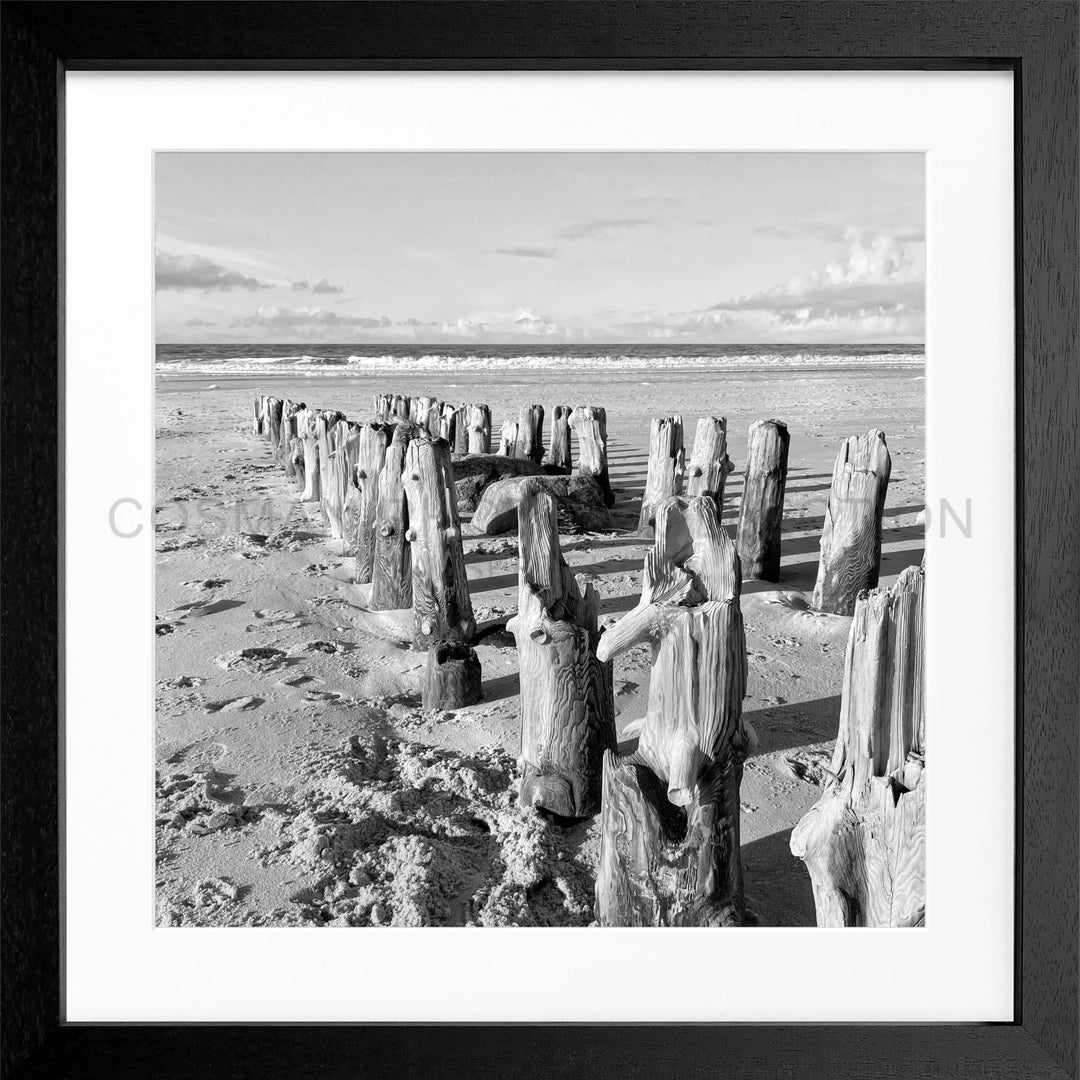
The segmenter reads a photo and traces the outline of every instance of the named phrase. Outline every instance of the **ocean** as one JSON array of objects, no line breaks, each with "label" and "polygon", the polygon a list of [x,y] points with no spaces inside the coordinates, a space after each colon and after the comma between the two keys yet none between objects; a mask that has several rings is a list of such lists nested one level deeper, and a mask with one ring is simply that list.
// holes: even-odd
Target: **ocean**
[{"label": "ocean", "polygon": [[309,376],[355,374],[374,372],[487,371],[508,373],[536,370],[559,372],[602,371],[710,370],[725,371],[826,370],[850,368],[923,367],[924,346],[908,344],[838,345],[542,345],[414,345],[226,344],[159,344],[156,348],[156,373],[162,377],[203,374],[216,376],[270,374]]}]

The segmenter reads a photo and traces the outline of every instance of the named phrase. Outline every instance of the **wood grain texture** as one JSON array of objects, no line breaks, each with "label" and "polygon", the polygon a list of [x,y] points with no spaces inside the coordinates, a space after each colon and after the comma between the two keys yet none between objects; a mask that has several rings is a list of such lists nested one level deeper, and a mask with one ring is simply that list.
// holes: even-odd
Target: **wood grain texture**
[{"label": "wood grain texture", "polygon": [[481,701],[482,679],[481,664],[474,649],[470,646],[456,641],[435,642],[429,649],[422,688],[422,705],[425,710],[450,710],[467,707]]},{"label": "wood grain texture", "polygon": [[317,429],[318,414],[314,410],[306,409],[297,416],[297,432],[303,448],[304,460],[304,486],[301,496],[303,502],[321,502],[321,480],[319,447]]},{"label": "wood grain texture", "polygon": [[590,583],[583,593],[562,557],[559,542],[556,499],[548,488],[535,479],[524,482],[519,503],[519,610],[506,626],[517,642],[521,687],[521,757],[524,763],[520,805],[536,806],[564,818],[585,818],[599,811],[604,751],[615,747],[615,736],[611,663],[597,659],[599,596]]},{"label": "wood grain texture", "polygon": [[399,421],[396,426],[386,454],[379,484],[376,515],[375,556],[373,566],[370,604],[373,610],[397,610],[412,606],[412,555],[408,538],[409,516],[403,478],[408,447],[420,434],[420,429],[409,421]]},{"label": "wood grain texture", "polygon": [[409,443],[406,455],[403,483],[408,505],[408,536],[412,558],[412,605],[414,617],[414,647],[424,649],[437,642],[471,642],[476,631],[468,585],[449,444],[422,433]]},{"label": "wood grain texture", "polygon": [[558,405],[553,408],[552,419],[552,430],[551,441],[548,452],[548,463],[555,468],[563,469],[569,472],[572,468],[571,437],[569,418],[571,410],[569,406]]},{"label": "wood grain texture", "polygon": [[503,422],[500,434],[500,438],[497,455],[514,458],[519,435],[520,423],[516,420],[508,419]]},{"label": "wood grain texture", "polygon": [[652,419],[650,427],[650,440],[647,477],[639,514],[638,533],[644,536],[652,537],[657,508],[664,500],[679,494],[684,466],[683,425],[682,416],[675,416]]},{"label": "wood grain texture", "polygon": [[611,515],[605,504],[603,491],[592,476],[573,476],[554,476],[514,477],[495,481],[485,488],[468,527],[470,533],[494,536],[517,531],[519,521],[518,508],[527,485],[540,484],[556,497],[559,519],[580,530],[601,531],[612,528]]},{"label": "wood grain texture", "polygon": [[668,498],[657,507],[655,543],[646,558],[639,604],[602,637],[597,656],[606,660],[642,643],[650,643],[654,653],[647,712],[635,751],[623,759],[611,755],[605,763],[600,863],[596,886],[596,913],[601,925],[740,925],[745,917],[739,845],[739,790],[743,762],[757,742],[753,730],[741,714],[747,674],[746,646],[739,600],[741,581],[738,554],[719,520],[716,504],[710,497]]},{"label": "wood grain texture", "polygon": [[777,420],[757,420],[749,426],[747,461],[738,525],[737,542],[744,579],[757,579],[778,582],[780,577],[782,521],[790,438],[786,424]]},{"label": "wood grain texture", "polygon": [[542,461],[544,455],[543,436],[543,426],[545,414],[543,406],[538,404],[522,406],[519,413],[513,456],[520,459],[529,459],[538,464]]},{"label": "wood grain texture", "polygon": [[715,501],[719,512],[723,514],[723,502],[726,479],[734,467],[727,453],[727,422],[725,417],[703,417],[698,420],[690,460],[686,467],[684,493],[688,496],[709,496]]},{"label": "wood grain texture", "polygon": [[614,505],[614,496],[611,489],[608,470],[606,410],[599,406],[578,406],[572,410],[568,422],[576,434],[578,447],[578,457],[574,467],[574,472],[594,476],[604,491],[608,507]]},{"label": "wood grain texture", "polygon": [[835,463],[820,545],[820,558],[812,605],[816,610],[845,615],[852,614],[859,591],[877,586],[881,557],[882,518],[891,468],[891,458],[882,431],[869,431],[867,435],[848,438],[842,445]]},{"label": "wood grain texture", "polygon": [[907,567],[890,589],[860,593],[857,600],[848,642],[839,728],[831,768],[831,779],[820,799],[791,832],[791,852],[804,860],[813,882],[818,926],[912,927],[925,925],[925,831],[926,763],[925,758],[923,568]]},{"label": "wood grain texture", "polygon": [[353,546],[355,553],[355,567],[354,580],[360,584],[371,583],[375,558],[375,546],[379,487],[387,450],[393,430],[389,424],[369,423],[360,427],[354,474],[357,497]]}]

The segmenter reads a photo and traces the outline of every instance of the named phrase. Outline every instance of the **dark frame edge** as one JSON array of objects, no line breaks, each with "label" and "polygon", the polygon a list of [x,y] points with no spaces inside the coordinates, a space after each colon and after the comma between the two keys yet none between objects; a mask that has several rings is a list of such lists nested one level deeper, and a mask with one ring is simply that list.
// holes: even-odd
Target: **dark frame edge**
[{"label": "dark frame edge", "polygon": [[[4,377],[20,394],[1,394],[5,536],[0,617],[9,673],[2,692],[2,821],[4,963],[0,967],[4,1077],[188,1076],[199,1067],[237,1076],[308,1058],[291,1076],[335,1075],[361,1060],[371,1074],[494,1075],[577,1075],[586,1060],[597,1076],[621,1077],[683,1059],[688,1073],[713,1061],[731,1075],[832,1075],[828,1054],[843,1058],[852,1076],[1076,1077],[1078,1073],[1078,822],[1077,686],[1061,678],[1075,663],[1080,590],[1075,559],[1080,503],[1076,486],[1080,328],[1076,194],[1078,178],[1077,4],[1071,0],[1001,4],[979,1],[934,4],[935,16],[962,5],[971,19],[990,13],[981,30],[996,43],[968,65],[957,60],[979,46],[979,33],[940,56],[914,62],[871,56],[848,64],[825,51],[803,63],[746,56],[722,60],[633,57],[603,60],[602,41],[569,42],[566,59],[525,63],[495,54],[469,61],[389,59],[238,62],[197,56],[129,61],[101,52],[101,24],[85,34],[78,5],[6,2],[0,8],[3,68],[3,302],[0,341]],[[467,1026],[423,1025],[415,1028],[285,1025],[258,1041],[241,1026],[206,1026],[193,1041],[184,1026],[85,1026],[60,1023],[59,773],[40,765],[61,760],[57,729],[60,612],[54,574],[61,566],[59,493],[33,480],[60,467],[59,447],[40,437],[44,429],[63,434],[60,370],[48,362],[62,353],[62,71],[79,68],[502,67],[1015,67],[1019,183],[1017,193],[1017,503],[1018,707],[1017,866],[1017,1024],[535,1027],[485,1027],[483,1041]],[[920,23],[923,3],[834,3],[832,9],[887,9]],[[800,20],[804,39],[819,5],[771,3],[771,10]],[[655,4],[625,4],[630,25],[645,13],[662,20]],[[119,56],[131,56],[112,12]],[[714,3],[711,14],[755,5]],[[1060,462],[1060,478],[1050,479],[1045,462]],[[1061,821],[1060,807],[1072,807],[1072,820]]]}]

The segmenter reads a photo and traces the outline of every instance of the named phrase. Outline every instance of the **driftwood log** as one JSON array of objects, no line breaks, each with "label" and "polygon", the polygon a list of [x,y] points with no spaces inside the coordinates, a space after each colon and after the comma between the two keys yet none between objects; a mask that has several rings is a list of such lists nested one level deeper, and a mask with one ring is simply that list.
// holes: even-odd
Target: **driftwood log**
[{"label": "driftwood log", "polygon": [[470,404],[465,407],[466,415],[465,425],[467,429],[467,453],[472,454],[489,454],[491,450],[491,411],[489,406],[485,404]]},{"label": "driftwood log", "polygon": [[777,420],[758,420],[750,425],[747,458],[738,526],[737,545],[741,559],[744,579],[758,579],[778,583],[780,575],[782,522],[790,437],[786,424]]},{"label": "driftwood log", "polygon": [[560,551],[555,497],[537,480],[526,481],[519,506],[519,611],[506,625],[518,643],[521,689],[521,754],[524,764],[520,803],[524,806],[538,806],[563,818],[583,818],[599,811],[604,752],[616,747],[611,664],[597,658],[599,596],[590,583],[582,594]]},{"label": "driftwood log", "polygon": [[354,474],[357,498],[353,547],[355,551],[355,581],[360,584],[371,583],[375,558],[375,541],[379,486],[392,429],[388,424],[370,423],[362,425],[358,434],[358,444]]},{"label": "driftwood log", "polygon": [[409,517],[403,479],[408,446],[421,432],[412,422],[402,421],[397,423],[385,457],[383,469],[380,476],[376,510],[375,555],[372,573],[370,607],[374,610],[394,610],[412,607],[412,555],[408,539]]},{"label": "driftwood log", "polygon": [[469,525],[470,533],[492,536],[515,532],[519,522],[518,508],[527,484],[540,484],[556,497],[560,519],[575,527],[588,531],[602,531],[612,528],[611,515],[604,501],[604,494],[597,481],[590,475],[564,476],[513,477],[493,482],[484,490]]},{"label": "driftwood log", "polygon": [[538,404],[522,406],[519,413],[518,426],[513,456],[520,459],[530,459],[539,465],[544,456],[543,437],[544,407]]},{"label": "driftwood log", "polygon": [[481,699],[482,675],[481,664],[474,649],[470,646],[457,641],[442,641],[434,644],[429,648],[422,690],[422,705],[424,709],[440,709],[447,710],[461,708],[478,703]]},{"label": "driftwood log", "polygon": [[883,431],[873,430],[862,436],[848,438],[842,445],[835,464],[820,545],[820,560],[812,604],[816,610],[845,615],[852,614],[857,596],[863,590],[877,586],[881,561],[882,520],[891,468],[891,460]]},{"label": "driftwood log", "polygon": [[610,508],[614,503],[608,472],[606,414],[605,408],[597,406],[578,406],[573,409],[569,418],[569,425],[576,432],[578,447],[578,458],[573,472],[594,476],[605,493],[605,501]]},{"label": "driftwood log", "polygon": [[712,498],[672,498],[657,507],[655,546],[647,553],[640,604],[602,636],[597,655],[606,660],[641,643],[650,643],[654,656],[647,711],[636,750],[627,756],[605,753],[600,858],[596,888],[596,915],[601,926],[738,926],[745,920],[739,832],[739,791],[744,760],[756,744],[753,730],[741,717],[747,670],[745,638],[739,603],[740,575],[738,554],[721,523]]},{"label": "driftwood log", "polygon": [[486,489],[493,483],[509,477],[541,475],[543,470],[529,459],[516,459],[496,454],[470,454],[453,462],[459,511],[472,512],[476,510]]},{"label": "driftwood log", "polygon": [[552,418],[552,429],[551,442],[548,452],[548,461],[551,466],[569,472],[572,468],[571,441],[569,419],[571,409],[563,404],[554,407]]},{"label": "driftwood log", "polygon": [[685,492],[687,496],[707,496],[713,498],[719,513],[723,515],[723,502],[726,479],[733,467],[727,452],[727,420],[722,417],[703,417],[697,421],[694,441],[689,463],[686,469]]},{"label": "driftwood log", "polygon": [[667,499],[678,494],[684,463],[683,428],[682,416],[674,416],[653,419],[650,426],[650,443],[647,478],[641,504],[638,527],[639,534],[652,537],[657,507]]},{"label": "driftwood log", "polygon": [[848,643],[839,727],[828,786],[822,796],[791,832],[790,850],[805,861],[812,880],[818,926],[922,927],[925,917],[925,727],[923,681],[923,568],[907,567],[892,588],[861,593],[857,599]]},{"label": "driftwood log", "polygon": [[476,626],[469,593],[449,444],[422,434],[408,445],[403,481],[407,500],[409,528],[407,533],[412,553],[412,604],[414,615],[414,646],[421,650],[439,642],[470,643],[475,635]]}]

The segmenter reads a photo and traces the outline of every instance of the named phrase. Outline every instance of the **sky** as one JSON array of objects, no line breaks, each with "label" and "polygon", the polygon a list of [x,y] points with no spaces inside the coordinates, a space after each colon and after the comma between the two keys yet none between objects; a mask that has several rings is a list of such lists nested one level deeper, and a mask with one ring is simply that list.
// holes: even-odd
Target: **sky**
[{"label": "sky", "polygon": [[155,163],[156,326],[158,342],[479,344],[918,343],[925,339],[925,156],[911,153],[394,153],[158,153]]}]

